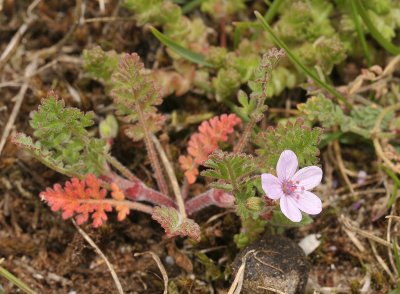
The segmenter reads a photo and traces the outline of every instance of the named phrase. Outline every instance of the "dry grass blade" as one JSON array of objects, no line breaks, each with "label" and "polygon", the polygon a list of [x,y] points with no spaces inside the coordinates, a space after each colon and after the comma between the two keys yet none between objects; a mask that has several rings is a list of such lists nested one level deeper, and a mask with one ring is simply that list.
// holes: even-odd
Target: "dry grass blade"
[{"label": "dry grass blade", "polygon": [[12,38],[11,40],[3,52],[0,57],[0,71],[1,73],[2,69],[8,61],[12,56],[12,55],[16,50],[18,46],[21,42],[23,37],[28,30],[31,25],[37,18],[36,16],[32,14],[33,9],[38,5],[41,0],[36,0],[32,2],[28,8],[27,13],[28,16],[24,24],[20,26],[18,30]]},{"label": "dry grass blade", "polygon": [[181,192],[174,170],[163,149],[160,143],[157,138],[153,135],[152,134],[152,139],[155,146],[159,154],[171,183],[179,210],[180,214],[184,217],[187,217],[184,201]]},{"label": "dry grass blade", "polygon": [[242,263],[238,270],[234,280],[227,294],[238,294],[241,292],[241,288],[242,288],[245,270],[246,262],[248,255],[249,255],[255,252],[255,250],[249,250],[242,259]]},{"label": "dry grass blade", "polygon": [[164,284],[164,290],[163,294],[167,294],[168,292],[168,281],[169,281],[167,273],[160,259],[155,253],[151,251],[146,251],[148,252],[139,253],[135,253],[134,255],[135,257],[138,256],[149,254],[153,259],[156,263],[159,268],[163,278]]},{"label": "dry grass blade", "polygon": [[396,280],[396,279],[394,275],[390,270],[389,267],[378,253],[375,244],[370,239],[369,242],[371,246],[373,253],[376,259],[385,272],[386,272],[392,281],[394,284]]},{"label": "dry grass blade", "polygon": [[285,292],[280,291],[276,289],[269,287],[265,287],[259,286],[256,288],[263,289],[276,293],[281,294],[285,294]]},{"label": "dry grass blade", "polygon": [[376,236],[373,234],[369,232],[358,228],[354,226],[350,223],[350,220],[343,215],[342,214],[339,218],[339,221],[349,230],[358,234],[375,242],[388,247],[393,248],[393,244],[388,242],[385,240],[381,238]]},{"label": "dry grass blade", "polygon": [[26,93],[29,87],[29,78],[36,69],[37,67],[37,59],[35,59],[27,66],[25,71],[24,76],[26,79],[20,90],[16,96],[12,99],[16,101],[11,114],[5,127],[0,141],[0,157],[5,144],[7,139],[9,135],[14,124],[20,109]]},{"label": "dry grass blade", "polygon": [[78,226],[74,220],[71,220],[78,231],[82,236],[89,244],[102,259],[103,259],[107,266],[112,276],[118,291],[118,293],[123,294],[124,292],[121,284],[113,266],[108,260],[106,256],[104,254],[91,238]]},{"label": "dry grass blade", "polygon": [[400,216],[393,215],[389,215],[384,218],[390,219],[393,219],[400,222]]}]

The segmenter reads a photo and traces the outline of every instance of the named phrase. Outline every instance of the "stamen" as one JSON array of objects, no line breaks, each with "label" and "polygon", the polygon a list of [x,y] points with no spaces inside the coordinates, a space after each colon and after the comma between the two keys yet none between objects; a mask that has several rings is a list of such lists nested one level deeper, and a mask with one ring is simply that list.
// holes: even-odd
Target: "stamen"
[{"label": "stamen", "polygon": [[298,186],[293,181],[289,180],[285,180],[282,184],[282,191],[287,195],[293,195],[293,194],[298,188]]}]

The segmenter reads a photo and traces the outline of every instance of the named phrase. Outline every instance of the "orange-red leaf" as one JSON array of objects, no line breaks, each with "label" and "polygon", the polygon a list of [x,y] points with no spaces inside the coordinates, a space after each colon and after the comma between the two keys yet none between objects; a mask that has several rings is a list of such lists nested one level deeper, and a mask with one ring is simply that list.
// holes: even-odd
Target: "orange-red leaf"
[{"label": "orange-red leaf", "polygon": [[[125,196],[123,192],[116,183],[111,183],[112,194],[111,192],[112,197],[116,200],[121,201],[125,199]],[[129,213],[130,211],[129,207],[125,206],[127,205],[117,205],[116,208],[115,208],[118,213],[118,220],[120,221],[124,220]]]},{"label": "orange-red leaf", "polygon": [[100,187],[100,182],[93,174],[88,174],[85,180],[80,180],[76,178],[72,178],[71,181],[66,181],[64,189],[58,184],[54,185],[53,189],[49,188],[40,194],[41,199],[47,202],[52,211],[62,211],[62,216],[64,220],[75,216],[75,218],[78,224],[82,224],[88,221],[91,215],[93,227],[100,227],[107,219],[107,212],[112,210],[112,206],[110,204],[99,201],[98,203],[90,202],[90,200],[100,200],[105,199],[107,192],[106,190]]},{"label": "orange-red leaf", "polygon": [[214,117],[207,121],[202,122],[198,129],[198,132],[192,135],[188,144],[188,156],[181,156],[179,160],[181,167],[184,171],[189,184],[195,183],[198,173],[197,167],[205,162],[210,154],[214,151],[219,148],[218,143],[228,141],[228,135],[234,131],[234,127],[240,123],[241,123],[241,119],[234,114],[221,114],[223,115]]}]

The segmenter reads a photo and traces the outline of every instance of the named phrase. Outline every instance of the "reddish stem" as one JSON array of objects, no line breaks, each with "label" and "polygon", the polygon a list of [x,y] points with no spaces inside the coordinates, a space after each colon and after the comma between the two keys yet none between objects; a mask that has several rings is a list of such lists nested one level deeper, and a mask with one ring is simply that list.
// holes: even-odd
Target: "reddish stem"
[{"label": "reddish stem", "polygon": [[220,47],[221,47],[225,48],[226,46],[227,41],[225,40],[227,39],[226,34],[226,27],[225,29],[226,22],[226,18],[224,15],[220,20]]},{"label": "reddish stem", "polygon": [[234,196],[221,190],[214,189],[213,188],[188,200],[185,204],[187,215],[190,215],[208,206],[215,205],[219,207],[232,207],[234,204],[234,200],[235,200]]},{"label": "reddish stem", "polygon": [[[111,172],[106,175],[102,176],[103,180],[117,184],[124,192],[126,198],[135,201],[146,201],[158,206],[164,206],[177,208],[176,203],[168,196],[148,187],[142,181],[128,180],[112,172]],[[234,196],[222,190],[211,189],[190,199],[185,204],[185,208],[188,216],[206,207],[213,205],[226,208],[234,206]]]},{"label": "reddish stem", "polygon": [[136,201],[146,201],[158,206],[177,207],[174,201],[169,197],[157,191],[146,186],[143,182],[139,181],[132,180],[128,180],[114,173],[110,173],[106,176],[103,176],[103,178],[110,182],[113,182],[119,186],[123,190],[126,197],[131,200]]}]

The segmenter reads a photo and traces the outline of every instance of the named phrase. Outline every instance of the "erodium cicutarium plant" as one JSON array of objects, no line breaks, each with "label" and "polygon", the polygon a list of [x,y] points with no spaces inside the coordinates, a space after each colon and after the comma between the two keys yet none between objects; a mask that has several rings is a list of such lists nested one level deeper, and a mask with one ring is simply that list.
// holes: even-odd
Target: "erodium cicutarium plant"
[{"label": "erodium cicutarium plant", "polygon": [[[137,54],[124,54],[119,57],[118,67],[112,71],[111,95],[116,110],[114,114],[125,131],[126,136],[134,141],[143,141],[154,173],[155,182],[148,185],[110,154],[114,141],[104,136],[97,138],[90,129],[94,126],[93,112],[84,113],[78,109],[69,107],[53,91],[43,100],[38,110],[31,113],[30,124],[34,130],[33,137],[18,133],[13,141],[47,166],[71,178],[64,186],[56,184],[53,189],[48,189],[40,194],[53,211],[61,211],[64,219],[75,217],[79,224],[92,221],[94,228],[103,225],[114,208],[118,215],[118,220],[125,220],[131,209],[150,214],[165,230],[167,237],[178,236],[187,236],[197,241],[201,239],[201,228],[194,220],[195,213],[211,205],[234,210],[242,222],[242,230],[233,238],[240,247],[256,239],[270,221],[275,226],[294,226],[293,222],[301,222],[302,216],[300,210],[311,215],[320,213],[322,208],[320,198],[308,191],[321,183],[322,171],[318,166],[310,166],[296,171],[299,166],[318,164],[318,146],[321,129],[306,127],[301,119],[260,130],[257,124],[263,119],[266,109],[267,89],[273,71],[284,52],[274,49],[264,54],[262,60],[249,83],[250,95],[241,90],[237,95],[240,106],[234,107],[236,114],[224,114],[203,122],[188,143],[188,156],[180,156],[181,171],[175,175],[167,156],[157,138],[156,133],[169,131],[164,127],[168,120],[167,116],[159,111],[158,107],[162,102],[163,95],[154,77],[147,74]],[[208,186],[193,195],[191,187],[200,175],[206,177]],[[280,211],[275,202],[266,202],[261,186],[269,198],[280,201]],[[311,223],[312,219],[304,217],[301,224]],[[115,137],[118,133],[118,126],[115,122],[113,133]],[[276,164],[277,177],[271,174]],[[254,154],[251,144],[257,146]]]}]

